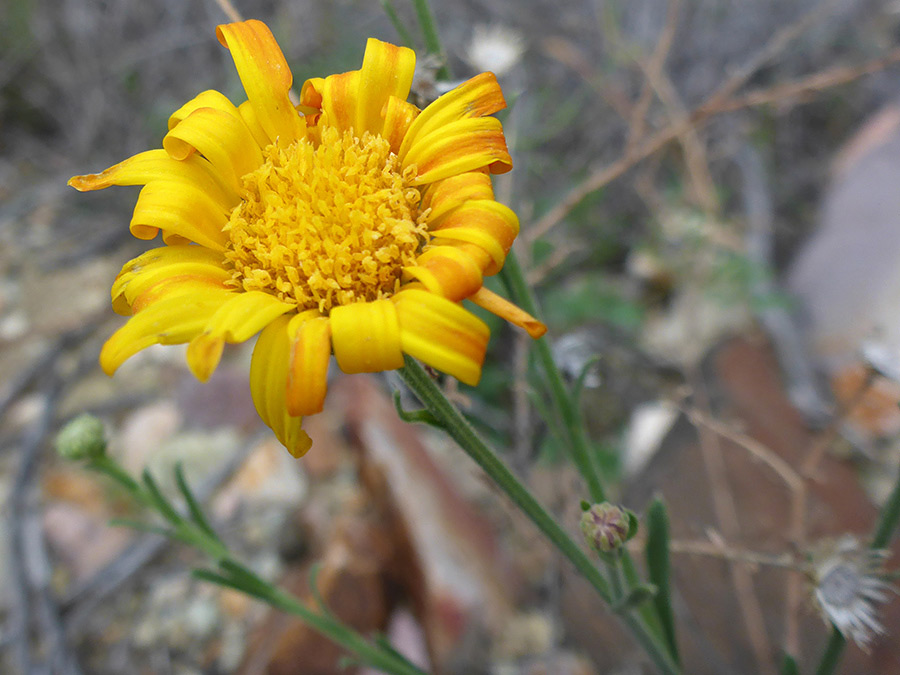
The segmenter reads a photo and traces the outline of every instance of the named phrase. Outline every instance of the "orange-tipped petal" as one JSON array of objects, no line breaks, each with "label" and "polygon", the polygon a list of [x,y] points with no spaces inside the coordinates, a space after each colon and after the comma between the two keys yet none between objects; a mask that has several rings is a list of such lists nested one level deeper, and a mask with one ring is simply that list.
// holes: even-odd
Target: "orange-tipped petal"
[{"label": "orange-tipped petal", "polygon": [[465,203],[455,209],[432,230],[433,237],[432,244],[438,243],[439,238],[465,242],[479,246],[491,256],[491,264],[483,271],[487,275],[495,274],[502,266],[506,256],[519,231],[518,218],[511,209],[493,200],[478,200]]},{"label": "orange-tipped petal", "polygon": [[216,201],[223,210],[229,209],[239,203],[239,198],[234,190],[224,184],[211,164],[204,158],[195,155],[183,161],[174,160],[162,149],[156,149],[137,154],[99,173],[72,177],[68,184],[81,192],[97,190],[112,186],[146,185],[157,180],[182,183],[195,186]]},{"label": "orange-tipped petal", "polygon": [[490,176],[486,169],[480,169],[444,179],[428,186],[423,196],[420,210],[431,209],[428,218],[429,229],[439,226],[443,219],[456,208],[475,200],[493,200],[494,196]]},{"label": "orange-tipped petal", "polygon": [[287,382],[291,351],[291,341],[288,328],[292,318],[282,315],[276,319],[261,332],[253,352],[250,371],[250,387],[255,406],[264,423],[272,429],[278,439],[294,457],[300,457],[308,451],[312,442],[302,427],[302,417],[289,415],[286,404]]},{"label": "orange-tipped petal", "polygon": [[282,52],[270,30],[264,23],[256,19],[217,26],[217,37],[230,51],[243,86],[260,125],[265,131],[271,142],[286,144],[305,137],[306,126],[290,101],[289,93],[292,83],[292,74]]},{"label": "orange-tipped petal", "polygon": [[120,314],[127,315],[132,314],[132,307],[138,298],[161,282],[172,283],[207,282],[225,289],[227,280],[231,279],[231,273],[223,268],[224,258],[219,252],[197,246],[167,246],[151,249],[125,264],[113,284],[111,291],[113,310]]},{"label": "orange-tipped petal", "polygon": [[309,317],[301,314],[293,318],[288,334],[294,334],[291,346],[290,361],[287,381],[286,406],[289,414],[294,416],[315,414],[322,411],[327,390],[327,375],[331,352],[331,333],[330,322],[327,317],[317,316]]},{"label": "orange-tipped petal", "polygon": [[547,326],[509,301],[486,288],[482,287],[473,295],[469,299],[476,304],[486,310],[525,330],[531,337],[536,339],[542,337],[547,331]]},{"label": "orange-tipped petal", "polygon": [[397,153],[409,127],[420,112],[416,106],[395,96],[390,96],[387,101],[381,135],[389,142],[392,152]]},{"label": "orange-tipped petal", "polygon": [[325,78],[322,84],[322,110],[326,123],[342,132],[351,129],[356,124],[356,116],[359,104],[360,73],[357,69],[343,73],[331,75]]},{"label": "orange-tipped petal", "polygon": [[402,157],[416,144],[428,135],[445,127],[449,124],[467,118],[476,118],[491,114],[506,107],[502,91],[493,73],[483,73],[472,78],[440,97],[423,110],[411,127],[398,154]]},{"label": "orange-tipped petal", "polygon": [[482,286],[483,279],[479,261],[460,248],[449,246],[431,246],[416,260],[416,265],[403,269],[407,274],[421,283],[430,291],[453,301],[459,301],[470,296]]},{"label": "orange-tipped petal", "polygon": [[384,124],[383,112],[391,96],[403,101],[408,98],[414,74],[416,57],[412,49],[391,44],[369,37],[360,71],[360,85],[357,105],[355,131],[360,137],[366,130],[376,135],[382,131]]},{"label": "orange-tipped petal", "polygon": [[400,292],[391,298],[397,308],[397,314],[400,325],[402,351],[437,369],[453,376],[465,383],[474,386],[478,383],[490,332],[486,324],[458,304],[424,290],[409,288]]},{"label": "orange-tipped petal", "polygon": [[493,173],[503,173],[513,168],[500,121],[491,117],[463,119],[450,123],[416,139],[405,154],[401,151],[400,158],[404,168],[415,164],[418,176],[412,183],[422,185],[470,171],[486,167]]}]

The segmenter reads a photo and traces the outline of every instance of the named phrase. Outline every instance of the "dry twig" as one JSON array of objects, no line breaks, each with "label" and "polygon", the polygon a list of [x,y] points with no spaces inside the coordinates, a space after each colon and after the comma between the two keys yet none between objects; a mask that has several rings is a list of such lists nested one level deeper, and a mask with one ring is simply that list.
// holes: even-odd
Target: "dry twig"
[{"label": "dry twig", "polygon": [[[767,44],[724,82],[700,105],[691,112],[655,133],[641,143],[630,153],[624,154],[607,166],[591,172],[585,180],[571,189],[560,202],[537,221],[525,233],[525,237],[531,241],[543,236],[566,217],[585,197],[621,176],[634,166],[683,134],[688,128],[700,126],[709,118],[723,111],[733,96],[758,70],[788,47],[793,41],[833,7],[837,0],[825,0],[795,22],[775,34]],[[832,87],[845,82],[834,80]]]}]

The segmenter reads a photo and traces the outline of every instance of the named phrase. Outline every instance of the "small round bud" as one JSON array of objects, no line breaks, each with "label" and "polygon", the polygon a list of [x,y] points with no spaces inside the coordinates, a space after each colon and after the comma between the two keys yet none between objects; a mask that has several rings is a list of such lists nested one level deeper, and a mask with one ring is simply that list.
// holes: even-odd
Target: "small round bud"
[{"label": "small round bud", "polygon": [[631,520],[627,511],[607,502],[593,505],[583,512],[580,524],[583,533],[589,545],[599,552],[607,553],[615,550],[628,540],[631,529]]},{"label": "small round bud", "polygon": [[106,442],[104,426],[100,420],[91,414],[83,414],[68,422],[60,431],[56,438],[56,449],[61,457],[71,460],[93,460],[104,456],[106,452]]}]

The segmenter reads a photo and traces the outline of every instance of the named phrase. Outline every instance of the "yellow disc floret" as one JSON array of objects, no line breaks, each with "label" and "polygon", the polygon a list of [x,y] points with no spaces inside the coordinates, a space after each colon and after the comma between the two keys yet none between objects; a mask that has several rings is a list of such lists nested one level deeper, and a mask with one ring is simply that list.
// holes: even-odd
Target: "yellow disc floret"
[{"label": "yellow disc floret", "polygon": [[424,215],[419,212],[420,191],[409,184],[415,176],[414,166],[401,171],[399,161],[384,138],[366,133],[360,138],[349,132],[325,127],[317,144],[304,139],[285,147],[270,145],[264,151],[264,164],[241,179],[242,201],[232,212],[226,230],[230,238],[225,255],[232,268],[232,283],[248,291],[265,291],[298,306],[298,310],[315,308],[326,314],[335,306],[385,298],[399,290],[402,267],[412,265],[428,238]]}]

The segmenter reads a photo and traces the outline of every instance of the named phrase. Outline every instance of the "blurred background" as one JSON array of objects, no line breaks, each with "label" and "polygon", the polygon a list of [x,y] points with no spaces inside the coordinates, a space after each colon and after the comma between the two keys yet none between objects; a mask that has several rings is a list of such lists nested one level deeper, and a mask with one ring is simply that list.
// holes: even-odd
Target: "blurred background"
[{"label": "blurred background", "polygon": [[[677,613],[687,673],[772,673],[785,647],[813,664],[827,635],[802,574],[784,569],[825,539],[849,532],[865,537],[898,469],[900,343],[900,4],[892,0],[555,0],[434,0],[433,5],[454,79],[492,69],[503,86],[510,107],[502,116],[516,169],[495,181],[498,199],[516,209],[523,227],[517,250],[538,295],[558,360],[574,380],[589,362],[582,401],[600,464],[617,499],[639,512],[653,493],[664,495],[672,517]],[[314,449],[297,463],[257,420],[246,381],[251,344],[229,349],[210,385],[192,379],[179,347],[147,349],[108,379],[96,363],[101,344],[122,322],[109,307],[109,287],[122,264],[149,247],[127,233],[136,187],[78,195],[65,182],[161,144],[168,116],[196,93],[211,88],[245,99],[228,53],[214,36],[227,14],[212,0],[3,0],[0,7],[0,497],[4,504],[0,537],[0,671],[35,673],[339,673],[340,654],[304,628],[237,594],[203,585],[188,574],[202,559],[154,536],[106,526],[110,516],[140,515],[107,484],[52,455],[52,434],[75,413],[93,412],[108,425],[111,451],[134,473],[147,466],[167,485],[179,460],[225,538],[258,573],[304,595],[311,562],[322,561],[319,588],[336,613],[362,630],[386,632],[401,651],[439,673],[650,673],[650,665],[537,533],[440,434],[399,422],[388,397],[393,377],[334,376],[325,412],[307,421]],[[529,338],[488,317],[493,336],[482,383],[474,389],[445,382],[446,389],[549,507],[576,532],[584,489],[552,429],[537,416]],[[294,82],[360,67],[366,37],[401,39],[376,0],[235,1],[237,12],[268,22],[294,71]],[[883,640],[867,654],[851,647],[844,673],[900,673],[897,641]],[[424,104],[442,90],[434,78],[438,62],[421,54],[414,94]],[[411,2],[395,0],[396,12],[418,37]],[[900,630],[897,602],[881,613],[888,631]]]}]

